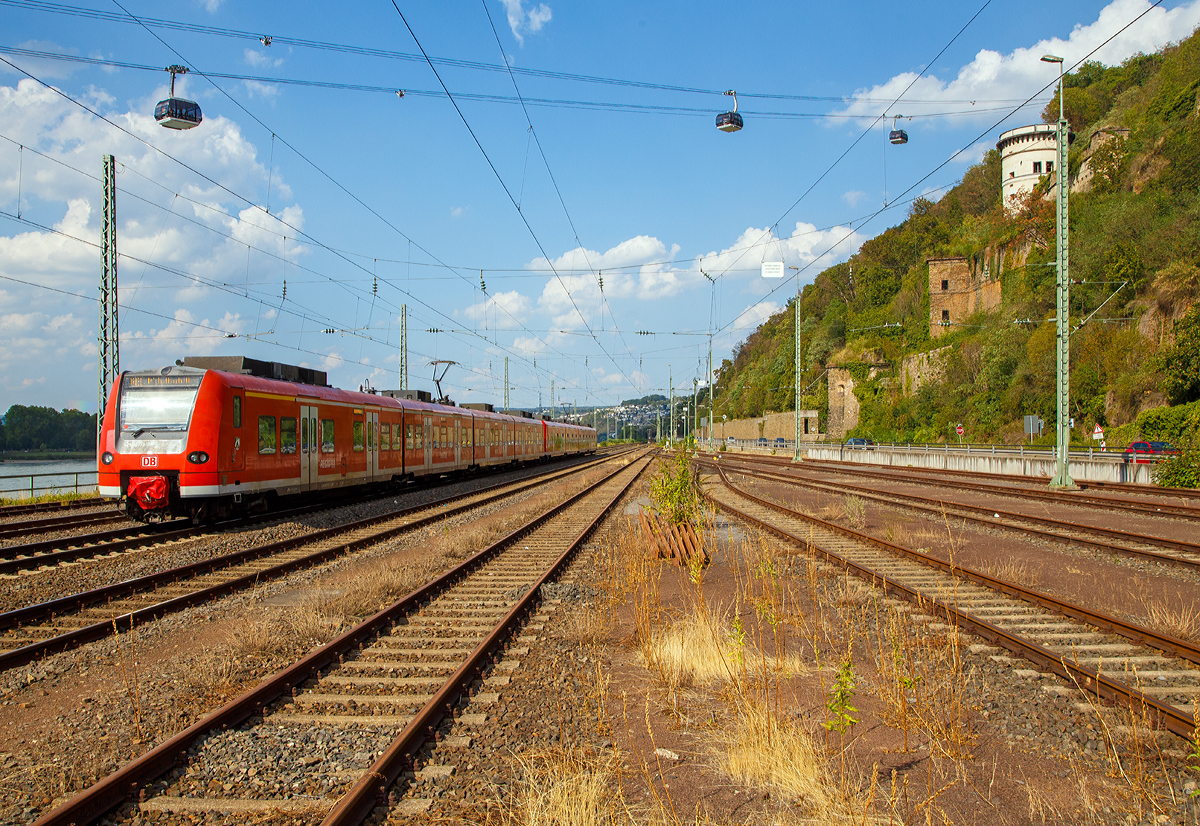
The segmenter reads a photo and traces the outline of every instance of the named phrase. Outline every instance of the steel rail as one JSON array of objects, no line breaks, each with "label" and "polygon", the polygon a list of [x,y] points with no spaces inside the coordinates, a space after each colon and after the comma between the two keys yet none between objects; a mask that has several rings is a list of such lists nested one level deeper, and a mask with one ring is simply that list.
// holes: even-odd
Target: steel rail
[{"label": "steel rail", "polygon": [[121,520],[128,521],[128,517],[123,513],[111,511],[91,514],[71,514],[62,516],[18,521],[14,522],[0,523],[0,540],[26,533],[58,529],[72,529]]},{"label": "steel rail", "polygon": [[[284,519],[297,515],[308,514],[332,507],[341,507],[354,495],[341,488],[332,499],[309,501],[292,508],[242,516],[216,523],[169,530],[174,524],[187,521],[180,518],[163,524],[158,528],[141,525],[73,537],[64,537],[32,543],[0,547],[0,575],[12,574],[22,570],[56,565],[60,563],[132,550],[140,547]],[[439,487],[438,477],[430,476],[410,488],[378,494],[370,498],[386,498],[393,495]],[[98,543],[86,544],[86,540],[98,539]],[[76,541],[83,543],[72,547],[65,547]]]},{"label": "steel rail", "polygon": [[[577,535],[556,561],[475,649],[467,660],[446,682],[361,778],[335,805],[322,822],[322,826],[357,826],[366,820],[376,807],[386,802],[388,789],[405,770],[411,767],[413,758],[424,741],[431,736],[446,715],[452,713],[455,703],[473,679],[485,668],[490,652],[497,647],[537,604],[540,587],[558,575],[650,463],[652,456],[620,489],[589,524]],[[560,511],[577,502],[612,477],[616,472],[590,488],[576,495],[561,506]],[[539,525],[548,519],[548,515],[537,520]],[[527,525],[523,533],[533,529]]]},{"label": "steel rail", "polygon": [[250,548],[115,584],[0,614],[0,629],[11,628],[84,608],[215,571],[258,558],[277,554],[326,539],[424,511],[435,510],[429,515],[375,534],[332,547],[166,600],[24,646],[0,652],[0,672],[29,663],[37,658],[92,642],[173,613],[258,584],[266,580],[303,568],[416,529],[516,493],[611,460],[613,456],[606,456],[528,480],[498,483],[466,495],[475,496],[506,488],[516,488],[483,500],[451,507],[452,503],[466,497],[459,495],[409,507],[296,537]]},{"label": "steel rail", "polygon": [[[1078,480],[1080,490],[1093,488],[1144,496],[1160,495],[1195,501],[1200,500],[1200,491],[1189,488],[1162,487],[1095,480]],[[909,467],[905,466],[902,470],[932,476],[956,476],[972,478],[980,477],[1002,481],[1015,481],[1024,482],[1034,485],[1047,485],[1049,480],[1048,476],[1011,475],[951,469],[925,468]],[[839,468],[849,465],[860,465],[861,463],[836,461],[823,459],[805,459],[806,463],[819,466],[830,466]],[[763,461],[775,464],[791,464],[793,459],[749,454],[735,454],[733,455],[753,457],[754,461]],[[883,470],[897,466],[891,465],[870,465]]]},{"label": "steel rail", "polygon": [[[941,516],[948,512],[965,511],[969,513],[953,513],[956,517],[993,528],[1001,528],[1035,536],[1062,544],[1077,544],[1116,554],[1162,563],[1167,563],[1194,570],[1200,570],[1200,545],[1172,540],[1135,534],[1089,525],[1079,525],[1036,516],[901,493],[880,494],[870,489],[844,483],[809,480],[785,474],[775,474],[758,470],[738,469],[737,472],[763,479],[818,489],[832,489],[852,492],[864,498],[894,507],[900,506]],[[1131,542],[1157,546],[1198,555],[1195,559],[1141,550],[1085,537],[1069,536],[1032,527],[1023,527],[995,521],[997,515],[1008,519],[1025,521],[1070,531],[1089,532]],[[906,501],[898,502],[887,497],[896,497]],[[705,461],[706,466],[716,466]],[[984,515],[972,517],[971,513]]]},{"label": "steel rail", "polygon": [[[930,485],[952,489],[994,494],[1009,497],[1079,507],[1118,509],[1158,517],[1169,515],[1191,520],[1200,520],[1200,508],[1177,504],[1133,501],[1112,496],[1097,496],[1077,492],[1054,492],[1042,485],[1039,489],[982,483],[979,478],[985,474],[976,475],[961,471],[970,481],[960,481],[945,479],[930,479],[928,475],[912,473],[912,468],[898,468],[894,466],[850,465],[814,460],[798,466],[791,462],[786,466],[794,470],[805,469],[894,481],[901,484]],[[732,461],[755,464],[741,459]],[[778,464],[772,460],[769,464]]]},{"label": "steel rail", "polygon": [[[1190,739],[1195,731],[1192,717],[1092,668],[1074,663],[1039,644],[961,610],[949,603],[921,592],[827,550],[791,532],[732,507],[704,492],[705,498],[716,506],[783,539],[820,554],[889,594],[894,593],[924,609],[932,605],[935,617],[939,614],[951,623],[964,628],[1101,697],[1131,709],[1149,709],[1162,727],[1183,738]],[[1200,651],[1184,641],[1162,635],[1016,585],[920,555],[913,551],[795,511],[743,491],[729,482],[724,470],[718,467],[717,472],[729,489],[761,506],[799,520],[814,523],[828,530],[901,555],[930,566],[1092,624],[1108,627],[1116,633],[1123,627],[1140,637],[1140,642],[1200,663]]]},{"label": "steel rail", "polygon": [[[205,717],[81,792],[35,821],[34,826],[83,826],[94,822],[185,759],[188,748],[199,738],[214,731],[239,725],[293,688],[298,686],[381,632],[499,554],[501,550],[625,469],[620,466],[586,489],[550,509],[473,556],[443,573],[307,655],[263,681]],[[520,604],[529,607],[528,597],[537,591],[536,586]]]},{"label": "steel rail", "polygon": [[56,511],[101,505],[112,501],[103,497],[90,497],[92,498],[49,502],[0,506],[0,519],[22,514],[46,511]]}]

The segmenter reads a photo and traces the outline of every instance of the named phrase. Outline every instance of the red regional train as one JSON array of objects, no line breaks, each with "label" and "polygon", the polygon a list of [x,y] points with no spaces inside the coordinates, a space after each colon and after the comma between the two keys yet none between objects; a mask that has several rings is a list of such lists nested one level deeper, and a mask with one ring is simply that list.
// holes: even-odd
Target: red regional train
[{"label": "red regional train", "polygon": [[328,387],[321,371],[238,357],[189,358],[163,369],[123,372],[108,396],[99,449],[99,493],[108,498],[125,498],[128,515],[143,522],[187,515],[197,523],[251,510],[266,510],[277,496],[399,481],[596,451],[597,435],[593,428],[491,411],[488,405],[455,406],[431,403],[426,393],[354,392]]}]

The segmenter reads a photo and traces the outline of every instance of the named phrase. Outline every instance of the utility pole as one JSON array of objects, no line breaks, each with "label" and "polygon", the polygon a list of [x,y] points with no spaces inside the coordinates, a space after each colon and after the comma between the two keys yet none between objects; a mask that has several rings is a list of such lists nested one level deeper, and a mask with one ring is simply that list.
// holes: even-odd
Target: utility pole
[{"label": "utility pole", "polygon": [[1059,91],[1060,115],[1057,126],[1056,214],[1057,266],[1056,302],[1057,306],[1056,332],[1057,336],[1056,360],[1057,410],[1057,432],[1056,471],[1048,486],[1053,489],[1073,490],[1078,488],[1069,474],[1069,441],[1070,437],[1069,394],[1069,360],[1070,348],[1068,246],[1068,196],[1069,192],[1068,149],[1069,132],[1064,107],[1063,58],[1044,54],[1042,61],[1060,65]]},{"label": "utility pole", "polygon": [[794,451],[793,462],[801,462],[800,449],[801,424],[800,419],[802,396],[801,321],[801,298],[802,294],[798,267],[791,267],[797,271],[797,290],[794,311],[795,315],[794,320],[794,422]]},{"label": "utility pole", "polygon": [[669,369],[670,403],[670,418],[668,443],[672,443],[675,439],[676,433],[676,422],[675,399],[673,385],[673,375],[670,364]]},{"label": "utility pole", "polygon": [[694,438],[698,428],[698,422],[699,418],[698,413],[698,378],[694,377],[693,382],[693,395],[692,418],[692,432]]},{"label": "utility pole", "polygon": [[510,408],[509,375],[508,366],[509,368],[509,360],[507,355],[504,360],[504,410],[508,411]]},{"label": "utility pole", "polygon": [[710,334],[710,345],[708,355],[708,381],[709,403],[708,432],[708,448],[711,453],[714,449],[713,439],[714,421],[714,395],[712,349],[712,338]]},{"label": "utility pole", "polygon": [[99,310],[97,443],[100,448],[99,438],[107,405],[108,392],[119,376],[118,267],[116,210],[115,161],[113,155],[104,155],[103,160],[102,193],[103,197],[101,246],[102,264]]},{"label": "utility pole", "polygon": [[408,390],[408,361],[407,338],[407,319],[406,304],[402,304],[401,308],[400,323],[400,351],[399,390]]},{"label": "utility pole", "polygon": [[554,380],[551,381],[550,396],[550,409],[552,419],[553,417],[555,406],[555,382]]}]

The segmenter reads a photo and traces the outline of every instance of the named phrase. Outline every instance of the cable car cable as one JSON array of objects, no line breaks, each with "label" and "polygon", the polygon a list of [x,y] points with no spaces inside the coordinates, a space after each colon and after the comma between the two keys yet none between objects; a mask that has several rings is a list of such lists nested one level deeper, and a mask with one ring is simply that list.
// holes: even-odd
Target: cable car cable
[{"label": "cable car cable", "polygon": [[[322,168],[290,144],[286,139],[279,137],[280,142],[290,149],[298,156],[361,206],[366,209],[385,224],[402,237],[411,242],[411,237],[406,234],[378,212],[367,204],[360,198],[338,181]],[[267,131],[275,134],[274,130],[267,127],[265,123],[229,94],[224,88],[217,84],[208,76],[199,72],[195,72],[201,76],[246,114]],[[187,62],[184,56],[157,34],[139,18],[131,13],[120,4],[119,0],[111,0],[115,5],[128,15],[130,19],[136,22],[164,46],[173,53],[180,59]],[[420,300],[406,291],[396,287],[385,280],[391,286],[406,295],[408,295],[415,300],[432,310],[433,308],[425,302]],[[440,261],[438,258],[419,244],[417,244],[417,247],[435,261]],[[342,259],[366,272],[365,268],[355,262],[351,261],[342,255],[337,255]],[[331,248],[317,241],[310,236],[304,234],[311,240],[318,245],[332,252]],[[303,234],[298,228],[294,227],[277,217],[276,219],[298,233]],[[515,321],[520,323],[505,307],[500,308]],[[528,360],[518,355],[517,357],[527,361]],[[226,188],[221,187],[227,191],[231,191]],[[342,283],[336,281],[332,283]],[[463,280],[467,280],[464,276]]]}]

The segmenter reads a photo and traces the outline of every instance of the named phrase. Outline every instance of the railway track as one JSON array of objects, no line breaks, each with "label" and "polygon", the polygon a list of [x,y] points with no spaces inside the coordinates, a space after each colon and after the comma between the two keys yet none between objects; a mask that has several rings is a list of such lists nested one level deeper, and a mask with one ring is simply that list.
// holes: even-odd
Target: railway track
[{"label": "railway track", "polygon": [[[1200,571],[1200,544],[1180,541],[1059,520],[990,507],[977,506],[911,494],[882,492],[875,488],[803,478],[793,473],[755,469],[750,466],[739,465],[731,470],[749,477],[822,491],[849,494],[884,505],[922,512],[938,518],[949,516],[989,528],[1007,530],[1061,544],[1086,546],[1098,551]],[[1107,537],[1110,542],[1096,537]],[[706,462],[707,467],[717,466]]]},{"label": "railway track", "polygon": [[[991,484],[969,473],[961,482],[956,478],[935,478],[929,474],[912,473],[910,468],[878,469],[874,467],[823,462],[804,462],[799,465],[789,462],[783,467],[810,474],[822,473],[882,480],[899,483],[967,491],[978,494],[990,494],[1057,505],[1069,505],[1074,507],[1100,509],[1107,513],[1118,512],[1156,516],[1171,516],[1192,521],[1200,521],[1200,507],[1162,500],[1152,501],[1136,501],[1126,497],[1088,494],[1081,491],[1066,492],[1049,490],[1046,485],[1034,487],[1021,484]],[[741,464],[756,464],[740,458],[729,460]]]},{"label": "railway track", "polygon": [[717,507],[784,540],[815,551],[888,594],[896,595],[1032,662],[1041,669],[1060,676],[1094,698],[1098,696],[1141,713],[1144,709],[1153,722],[1181,737],[1193,737],[1192,702],[1200,697],[1200,647],[984,574],[934,559],[914,551],[805,515],[737,488],[719,467],[720,485],[710,485],[706,495]]},{"label": "railway track", "polygon": [[[0,547],[0,576],[12,575],[85,559],[105,557],[147,547],[309,514],[321,509],[345,505],[350,498],[336,495],[316,500],[316,506],[309,502],[292,508],[245,516],[209,525],[192,526],[185,518],[154,525],[131,524],[127,527]],[[436,486],[436,480],[427,480],[403,492]],[[360,492],[352,495],[360,501],[367,496]],[[382,497],[395,495],[396,491],[388,491]]]},{"label": "railway track", "polygon": [[[494,702],[512,661],[501,658],[501,648],[537,605],[541,585],[555,578],[652,460],[643,454],[637,461],[615,469],[579,493],[539,515],[515,531],[214,712],[39,819],[35,826],[93,823],[126,801],[140,800],[129,816],[166,812],[186,815],[231,814],[246,816],[273,811],[323,816],[325,825],[360,824],[388,800],[388,791],[404,772],[413,770],[419,750],[446,717],[457,715],[459,723],[484,724],[486,703]],[[333,744],[353,743],[354,755],[337,748],[320,756],[282,749],[275,768],[280,777],[321,776],[331,779],[324,794],[295,795],[270,778],[249,779],[221,754],[252,737],[283,742],[300,731]],[[195,777],[212,779],[195,790]]]},{"label": "railway track", "polygon": [[64,530],[118,522],[129,522],[128,517],[123,513],[112,511],[107,512],[70,514],[65,515],[0,523],[0,539],[8,539],[25,534],[55,530]]},{"label": "railway track", "polygon": [[60,513],[65,510],[71,510],[86,507],[99,506],[111,501],[102,497],[90,497],[90,498],[70,500],[0,506],[0,519],[4,519],[25,514],[46,512],[53,513]]},{"label": "railway track", "polygon": [[272,543],[263,544],[224,555],[0,614],[0,671],[24,665],[40,657],[91,642],[172,613],[412,531],[452,516],[503,500],[518,493],[568,477],[617,457],[607,456],[529,479],[495,484],[464,496],[453,496]]},{"label": "railway track", "polygon": [[[988,479],[1001,483],[1028,485],[1031,490],[1048,486],[1049,477],[997,474],[960,470],[888,465],[868,465],[855,462],[843,462],[827,460],[806,459],[805,464],[836,470],[851,467],[858,469],[869,469],[883,474],[894,469],[918,475],[922,484],[939,481],[943,477],[970,479]],[[1145,497],[1168,497],[1196,503],[1200,507],[1200,489],[1160,487],[1137,484],[1090,480],[1075,480],[1081,492],[1090,489],[1108,491]],[[735,456],[747,461],[792,466],[793,460],[787,457],[729,453],[721,454],[727,458]]]}]

